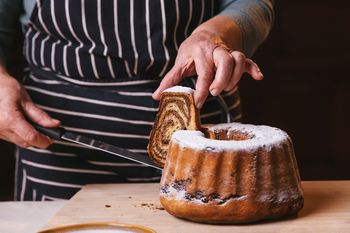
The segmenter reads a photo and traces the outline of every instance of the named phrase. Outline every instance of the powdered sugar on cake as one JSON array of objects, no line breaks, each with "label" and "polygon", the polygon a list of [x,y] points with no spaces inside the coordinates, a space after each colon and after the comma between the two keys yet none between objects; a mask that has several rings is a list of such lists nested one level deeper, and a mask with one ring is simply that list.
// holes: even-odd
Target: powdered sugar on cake
[{"label": "powdered sugar on cake", "polygon": [[[180,190],[175,189],[173,186],[169,186],[166,193],[160,192],[160,195],[166,198],[174,198],[175,200],[182,201],[188,201],[194,204],[203,205],[207,204],[207,202],[204,202],[200,199],[202,198],[191,198],[191,200],[188,200],[188,196],[187,198],[186,195],[191,194],[187,192],[186,189]],[[245,195],[244,195],[237,197],[233,197],[229,199],[226,199],[225,203],[226,202],[242,200],[246,199],[248,197]],[[217,198],[213,198],[215,199],[208,200],[208,202],[215,202],[218,204],[219,202],[222,206],[223,202],[223,199]]]},{"label": "powdered sugar on cake", "polygon": [[203,149],[210,150],[218,151],[223,150],[248,150],[248,151],[257,149],[263,147],[268,151],[270,151],[272,147],[279,146],[289,138],[287,134],[283,131],[277,128],[262,125],[260,126],[246,124],[236,123],[227,123],[225,124],[220,124],[209,127],[209,131],[225,130],[229,133],[233,131],[238,131],[243,133],[249,135],[250,139],[235,141],[237,140],[218,140],[206,138],[202,132],[198,131],[179,130],[172,135],[172,140],[178,143],[183,147],[189,147],[194,149],[203,150]]},{"label": "powdered sugar on cake", "polygon": [[172,87],[167,89],[162,92],[183,92],[193,94],[194,92],[195,91],[191,88],[182,86],[174,86]]}]

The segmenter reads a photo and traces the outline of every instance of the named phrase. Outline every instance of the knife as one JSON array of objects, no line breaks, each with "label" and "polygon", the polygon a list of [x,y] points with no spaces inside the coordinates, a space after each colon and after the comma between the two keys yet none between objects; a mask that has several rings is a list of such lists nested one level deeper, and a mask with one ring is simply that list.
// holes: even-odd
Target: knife
[{"label": "knife", "polygon": [[117,156],[139,163],[143,164],[147,166],[162,170],[162,168],[158,167],[153,161],[150,157],[133,152],[110,144],[93,139],[67,131],[62,127],[51,128],[47,128],[34,123],[30,122],[38,131],[51,138],[57,140],[62,140],[71,142],[82,145],[86,147],[102,151]]}]

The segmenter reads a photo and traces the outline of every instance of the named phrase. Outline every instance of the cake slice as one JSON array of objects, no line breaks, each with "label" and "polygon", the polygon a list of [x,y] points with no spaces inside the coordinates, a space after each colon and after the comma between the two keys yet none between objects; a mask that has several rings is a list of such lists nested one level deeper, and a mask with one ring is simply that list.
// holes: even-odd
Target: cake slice
[{"label": "cake slice", "polygon": [[162,94],[160,100],[159,108],[150,136],[148,147],[148,152],[150,156],[159,166],[163,168],[167,157],[168,146],[173,133],[178,130],[201,130],[200,116],[199,111],[195,106],[193,96],[194,90],[187,87],[175,86],[165,90]]}]

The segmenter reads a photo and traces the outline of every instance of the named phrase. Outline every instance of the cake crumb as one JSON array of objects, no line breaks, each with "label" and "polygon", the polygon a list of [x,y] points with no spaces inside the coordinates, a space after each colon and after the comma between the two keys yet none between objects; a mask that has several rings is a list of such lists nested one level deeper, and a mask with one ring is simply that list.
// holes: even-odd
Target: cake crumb
[{"label": "cake crumb", "polygon": [[[160,210],[163,211],[161,210],[165,210],[162,206],[152,203],[143,203],[145,202],[142,203],[139,205],[138,206],[145,208],[147,208],[151,210],[153,210],[153,212],[156,212]],[[137,205],[135,205],[133,206],[137,207]]]}]

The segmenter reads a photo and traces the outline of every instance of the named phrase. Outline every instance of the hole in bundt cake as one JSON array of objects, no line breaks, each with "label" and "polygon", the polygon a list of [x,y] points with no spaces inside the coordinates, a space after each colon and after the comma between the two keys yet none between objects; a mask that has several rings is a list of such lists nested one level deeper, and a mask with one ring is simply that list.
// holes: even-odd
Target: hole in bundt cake
[{"label": "hole in bundt cake", "polygon": [[254,136],[248,133],[235,130],[231,130],[231,131],[223,129],[221,130],[217,130],[211,131],[207,129],[204,132],[206,138],[218,140],[224,140],[231,141],[229,140],[239,141],[248,140],[254,137]]}]

